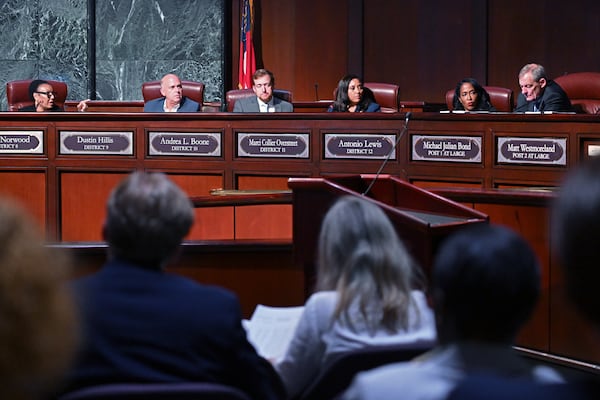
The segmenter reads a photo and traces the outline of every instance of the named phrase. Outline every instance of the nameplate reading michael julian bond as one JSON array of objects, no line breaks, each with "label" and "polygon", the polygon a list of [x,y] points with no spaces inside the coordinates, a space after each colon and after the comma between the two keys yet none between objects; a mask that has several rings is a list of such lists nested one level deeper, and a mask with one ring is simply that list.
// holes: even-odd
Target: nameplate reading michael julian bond
[{"label": "nameplate reading michael julian bond", "polygon": [[43,131],[0,131],[0,154],[43,154]]},{"label": "nameplate reading michael julian bond", "polygon": [[60,154],[68,155],[73,154],[110,155],[133,155],[133,131],[113,132],[102,132],[96,131],[92,132],[76,131],[60,131]]},{"label": "nameplate reading michael julian bond", "polygon": [[412,161],[436,161],[466,163],[474,163],[481,162],[482,158],[482,138],[475,136],[441,136],[419,135],[412,135]]},{"label": "nameplate reading michael julian bond", "polygon": [[[342,158],[351,159],[385,159],[392,150],[397,135],[392,134],[333,134],[325,134],[324,159],[338,159]],[[391,160],[396,160],[396,153],[390,155]]]},{"label": "nameplate reading michael julian bond", "polygon": [[255,157],[278,158],[309,158],[309,134],[296,133],[291,134],[248,133],[237,133],[237,148],[239,157]]},{"label": "nameplate reading michael julian bond", "polygon": [[497,157],[498,163],[518,164],[555,165],[562,166],[566,165],[566,156],[567,150],[566,148],[567,138],[534,138],[512,137],[499,137],[497,140]]},{"label": "nameplate reading michael julian bond", "polygon": [[171,156],[175,155],[180,156],[200,156],[221,157],[221,133],[215,132],[208,133],[170,132],[149,132],[149,155]]}]

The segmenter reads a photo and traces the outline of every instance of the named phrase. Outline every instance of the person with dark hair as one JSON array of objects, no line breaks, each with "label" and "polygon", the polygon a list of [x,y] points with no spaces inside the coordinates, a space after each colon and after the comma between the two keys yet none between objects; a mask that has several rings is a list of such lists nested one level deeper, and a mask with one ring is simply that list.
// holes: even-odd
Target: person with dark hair
[{"label": "person with dark hair", "polygon": [[36,223],[18,205],[3,199],[0,203],[0,344],[0,382],[3,399],[38,400],[43,399],[56,390],[69,367],[78,344],[79,330],[75,303],[66,286],[71,272],[70,258],[56,249],[44,245],[42,233]]},{"label": "person with dark hair", "polygon": [[257,69],[254,73],[252,78],[253,82],[252,89],[256,95],[236,100],[234,104],[233,112],[293,112],[293,104],[274,96],[275,80],[274,74],[270,71],[265,69]]},{"label": "person with dark hair", "polygon": [[496,110],[491,103],[489,94],[487,92],[474,78],[466,78],[457,83],[453,99],[453,110],[478,111],[486,111],[495,112]]},{"label": "person with dark hair", "polygon": [[100,384],[136,382],[213,382],[237,387],[254,399],[281,399],[286,395],[283,385],[269,362],[257,354],[254,348],[248,341],[243,327],[239,301],[234,294],[224,289],[201,284],[181,276],[165,272],[165,268],[176,254],[184,237],[188,234],[193,222],[193,208],[188,196],[162,173],[134,172],[114,189],[107,202],[107,212],[103,233],[108,245],[108,261],[97,273],[75,280],[73,287],[81,306],[84,331],[84,341],[64,392]]},{"label": "person with dark hair", "polygon": [[276,363],[276,367],[286,386],[290,399],[298,396],[318,374],[320,369],[331,357],[343,352],[374,345],[411,344],[418,346],[433,345],[435,340],[435,326],[432,312],[429,308],[423,291],[415,289],[413,285],[420,280],[419,270],[405,246],[398,237],[392,224],[384,213],[377,205],[360,198],[347,196],[340,199],[331,207],[324,218],[319,236],[318,254],[317,291],[307,301],[293,338],[283,359]]},{"label": "person with dark hair", "polygon": [[371,91],[364,88],[361,78],[354,74],[350,74],[343,77],[339,82],[336,91],[336,98],[333,103],[328,109],[328,112],[380,112],[381,109]]},{"label": "person with dark hair", "polygon": [[[29,96],[34,104],[29,106],[22,107],[17,111],[29,112],[64,111],[64,109],[55,104],[56,93],[51,84],[47,81],[38,79],[32,81],[29,86]],[[78,111],[86,111],[88,107],[89,98],[78,103],[77,107]]]},{"label": "person with dark hair", "polygon": [[531,63],[523,66],[518,75],[518,80],[521,91],[518,96],[517,103],[516,112],[542,112],[546,111],[573,112],[574,110],[570,101],[567,95],[561,87],[555,82],[547,78],[545,69],[542,65]]},{"label": "person with dark hair", "polygon": [[507,228],[495,225],[481,224],[462,229],[443,242],[435,259],[432,274],[432,294],[439,344],[436,348],[412,361],[392,364],[359,374],[345,395],[344,399],[445,399],[449,392],[469,373],[478,370],[511,377],[518,376],[546,382],[562,382],[560,375],[548,367],[531,365],[516,354],[511,347],[519,330],[530,316],[540,294],[540,273],[536,257],[532,249],[522,237]]},{"label": "person with dark hair", "polygon": [[162,96],[156,99],[151,100],[145,103],[144,108],[144,112],[196,112],[201,109],[201,105],[197,102],[183,95],[183,87],[180,78],[174,74],[165,74],[160,81],[160,92]]},{"label": "person with dark hair", "polygon": [[[600,241],[600,158],[594,157],[571,170],[560,186],[559,193],[551,208],[551,230],[552,246],[561,266],[567,295],[582,314],[600,330],[600,298],[597,294],[597,285],[600,280],[600,271],[598,267],[597,248]],[[572,379],[569,383],[545,385],[521,379],[511,379],[488,374],[473,374],[456,388],[448,398],[452,400],[502,400],[506,399],[525,400],[579,400],[600,398],[600,382],[596,379]]]}]

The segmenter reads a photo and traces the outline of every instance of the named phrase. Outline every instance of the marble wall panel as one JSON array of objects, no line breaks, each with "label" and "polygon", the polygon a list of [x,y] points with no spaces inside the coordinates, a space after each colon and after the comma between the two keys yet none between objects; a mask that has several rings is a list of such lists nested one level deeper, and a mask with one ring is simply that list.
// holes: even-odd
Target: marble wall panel
[{"label": "marble wall panel", "polygon": [[114,0],[112,1],[97,1],[96,6],[96,62],[97,74],[96,86],[98,98],[106,99],[133,100],[141,99],[141,86],[144,81],[159,80],[165,73],[177,73],[182,80],[191,80],[204,82],[206,86],[205,101],[218,101],[222,98],[223,84],[223,14],[224,0]]},{"label": "marble wall panel", "polygon": [[[0,82],[6,82],[11,80],[36,78],[61,80],[67,82],[69,89],[69,99],[77,99],[87,95],[87,0],[7,0],[0,2],[0,34],[3,39],[0,44]],[[5,85],[3,85],[0,94],[2,99],[1,108],[6,111]]]},{"label": "marble wall panel", "polygon": [[[184,80],[202,81],[206,84],[205,101],[221,101],[224,84],[224,16],[225,0],[96,0],[93,8],[96,17],[95,34],[95,54],[88,54],[87,46],[89,13],[87,0],[0,0],[0,34],[4,38],[0,43],[0,82],[36,78],[61,80],[67,82],[69,89],[68,99],[77,100],[89,97],[88,66],[90,60],[95,60],[95,72],[96,98],[106,100],[141,100],[141,86],[144,81],[156,80],[167,73],[176,73]],[[0,110],[6,110],[5,84],[0,87]]]}]

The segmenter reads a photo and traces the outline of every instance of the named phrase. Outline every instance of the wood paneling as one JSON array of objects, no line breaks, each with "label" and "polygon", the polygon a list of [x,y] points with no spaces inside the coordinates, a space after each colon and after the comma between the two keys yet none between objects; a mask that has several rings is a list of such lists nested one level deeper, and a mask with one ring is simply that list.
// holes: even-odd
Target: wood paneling
[{"label": "wood paneling", "polygon": [[[234,239],[234,211],[233,207],[220,207],[218,208],[195,208],[195,220],[187,239],[192,240],[203,240]],[[182,174],[170,173],[169,177],[185,191],[190,197],[197,196],[205,196],[210,194],[210,190],[223,188],[224,184],[222,175]]]},{"label": "wood paneling", "polygon": [[102,241],[102,227],[106,216],[105,205],[111,191],[128,173],[92,172],[62,172],[60,176],[60,205],[61,241]]},{"label": "wood paneling", "polygon": [[[301,0],[259,0],[261,40],[260,45],[264,65],[277,74],[278,86],[293,90],[295,100],[315,100],[315,83],[319,84],[319,99],[331,99],[331,91],[341,76],[354,67],[361,64],[364,80],[399,83],[401,99],[442,103],[445,92],[464,77],[474,77],[484,84],[507,87],[518,90],[517,75],[522,65],[535,61],[543,64],[551,78],[569,72],[600,70],[600,25],[598,21],[600,2],[593,0],[580,0],[575,3],[556,0],[529,3],[516,0],[459,0],[450,2],[411,0],[398,1],[380,0],[343,0],[335,1]],[[236,30],[233,45],[235,82],[237,82],[237,55],[240,33]],[[233,25],[239,24],[239,14],[233,12]],[[239,5],[239,0],[233,0],[234,8]]]},{"label": "wood paneling", "polygon": [[0,171],[0,195],[15,201],[31,214],[34,219],[39,223],[41,229],[45,229],[47,216],[46,211],[47,200],[46,195],[46,175],[45,170],[37,171],[18,171],[4,170]]},{"label": "wood paneling", "polygon": [[[292,205],[272,205],[270,206],[248,206],[236,207],[236,239],[292,239]],[[246,176],[239,176],[237,182],[238,189],[243,190],[288,190],[287,181],[288,177]]]}]

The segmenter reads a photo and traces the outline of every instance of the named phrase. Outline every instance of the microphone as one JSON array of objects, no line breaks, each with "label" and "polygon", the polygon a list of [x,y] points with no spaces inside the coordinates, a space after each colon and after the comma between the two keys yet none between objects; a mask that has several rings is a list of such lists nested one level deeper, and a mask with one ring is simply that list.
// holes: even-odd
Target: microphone
[{"label": "microphone", "polygon": [[316,81],[314,85],[315,91],[315,100],[318,101],[319,101],[318,89],[318,85],[319,86],[317,82]]},{"label": "microphone", "polygon": [[405,122],[403,128],[397,138],[390,151],[385,158],[375,176],[367,188],[362,194],[363,197],[368,194],[371,189],[381,173],[387,163],[391,157],[404,134],[408,131],[408,127],[409,121],[412,115],[412,112],[407,112],[405,116]]}]

